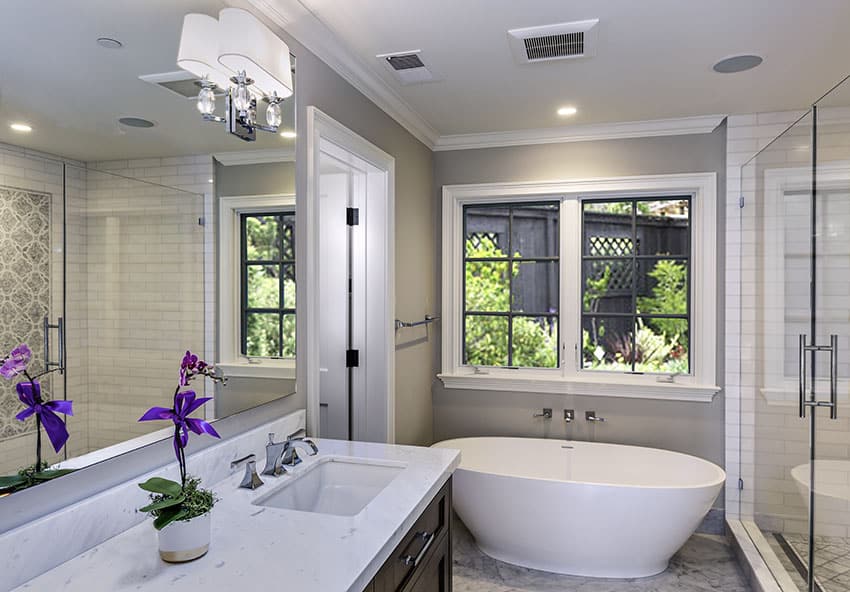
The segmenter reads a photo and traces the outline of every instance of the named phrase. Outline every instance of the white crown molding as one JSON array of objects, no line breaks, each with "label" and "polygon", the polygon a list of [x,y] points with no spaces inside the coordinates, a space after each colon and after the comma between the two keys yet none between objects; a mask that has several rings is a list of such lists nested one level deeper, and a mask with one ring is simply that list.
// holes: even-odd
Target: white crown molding
[{"label": "white crown molding", "polygon": [[282,149],[272,149],[254,150],[223,152],[214,153],[212,156],[224,166],[256,164],[283,162],[295,162],[295,152],[294,148],[284,148]]},{"label": "white crown molding", "polygon": [[645,137],[711,133],[724,119],[725,114],[690,117],[628,122],[593,124],[536,129],[451,135],[439,136],[432,150],[442,151],[543,144],[604,140]]},{"label": "white crown molding", "polygon": [[271,21],[297,40],[365,96],[429,148],[433,148],[438,138],[438,132],[403,100],[395,91],[347,48],[329,28],[298,0],[247,0]]},{"label": "white crown molding", "polygon": [[630,138],[711,133],[726,115],[713,115],[644,121],[580,125],[551,128],[450,135],[442,135],[398,95],[396,91],[353,52],[312,12],[299,0],[246,0],[272,22],[298,41],[429,148],[438,151]]}]

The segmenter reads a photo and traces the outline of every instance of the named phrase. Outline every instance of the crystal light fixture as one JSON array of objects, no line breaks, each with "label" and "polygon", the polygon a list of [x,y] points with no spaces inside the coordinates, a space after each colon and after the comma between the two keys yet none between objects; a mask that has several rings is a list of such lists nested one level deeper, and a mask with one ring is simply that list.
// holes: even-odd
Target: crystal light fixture
[{"label": "crystal light fixture", "polygon": [[[281,102],[293,94],[292,73],[288,46],[267,27],[246,10],[234,8],[220,10],[218,19],[202,14],[187,14],[184,18],[177,61],[179,67],[199,77],[202,85],[195,105],[205,120],[225,124],[229,132],[246,141],[256,140],[256,130],[276,133],[283,120]],[[215,116],[215,87],[225,92],[225,117]],[[262,98],[266,103],[266,126],[257,122],[257,98]]]}]

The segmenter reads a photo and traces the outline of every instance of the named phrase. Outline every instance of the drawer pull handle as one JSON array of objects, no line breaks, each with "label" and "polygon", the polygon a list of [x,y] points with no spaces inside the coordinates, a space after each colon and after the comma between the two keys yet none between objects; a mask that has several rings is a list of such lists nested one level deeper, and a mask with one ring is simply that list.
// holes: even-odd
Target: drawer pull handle
[{"label": "drawer pull handle", "polygon": [[415,556],[407,555],[401,557],[401,561],[407,566],[417,567],[423,558],[427,553],[435,538],[435,533],[421,532],[415,536],[420,538],[425,542],[419,551]]}]

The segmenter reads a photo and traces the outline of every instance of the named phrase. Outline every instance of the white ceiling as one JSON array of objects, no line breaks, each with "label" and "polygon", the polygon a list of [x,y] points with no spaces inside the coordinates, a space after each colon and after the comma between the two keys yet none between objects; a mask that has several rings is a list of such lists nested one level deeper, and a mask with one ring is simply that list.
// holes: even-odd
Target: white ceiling
[{"label": "white ceiling", "polygon": [[[442,136],[577,125],[804,108],[850,71],[850,3],[846,0],[639,0],[357,0],[300,0],[364,65]],[[507,41],[507,29],[593,18],[600,19],[597,55],[593,58],[524,65],[515,64]],[[440,82],[403,87],[375,58],[375,54],[421,49],[426,60],[443,78]],[[763,55],[765,63],[750,72],[722,75],[712,71],[712,65],[722,58],[742,53]],[[575,117],[561,118],[554,111],[564,104],[579,108]],[[284,12],[289,0],[253,0],[255,5],[275,4]]]},{"label": "white ceiling", "polygon": [[[139,75],[174,71],[183,14],[200,11],[214,16],[227,4],[220,0],[66,0],[16,2],[14,9],[7,5],[0,45],[0,141],[83,161],[211,153],[225,151],[292,148],[294,141],[258,131],[258,142],[248,143],[226,133],[222,125],[202,122],[193,102],[138,79]],[[142,117],[158,123],[153,129],[136,129],[118,125],[117,119],[124,116]],[[95,40],[105,35],[125,43],[121,50],[102,49]],[[31,134],[14,133],[9,127],[11,121],[25,121],[34,127]]]}]

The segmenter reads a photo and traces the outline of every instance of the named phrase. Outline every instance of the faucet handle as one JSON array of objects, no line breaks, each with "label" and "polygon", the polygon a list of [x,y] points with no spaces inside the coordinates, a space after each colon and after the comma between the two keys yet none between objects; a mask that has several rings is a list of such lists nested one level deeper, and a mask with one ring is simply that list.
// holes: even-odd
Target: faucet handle
[{"label": "faucet handle", "polygon": [[592,422],[605,422],[607,419],[596,415],[596,411],[585,411],[585,420]]},{"label": "faucet handle", "polygon": [[254,454],[250,454],[242,458],[232,461],[230,465],[233,468],[245,463],[245,473],[239,487],[241,488],[256,489],[264,484],[264,483],[257,474],[256,469],[256,458]]},{"label": "faucet handle", "polygon": [[270,432],[269,434],[268,432],[268,445],[273,445],[275,444],[274,440],[275,434],[274,432]]},{"label": "faucet handle", "polygon": [[543,408],[541,413],[537,413],[533,414],[533,418],[537,418],[541,417],[545,419],[551,419],[552,417],[552,409],[550,408]]}]

